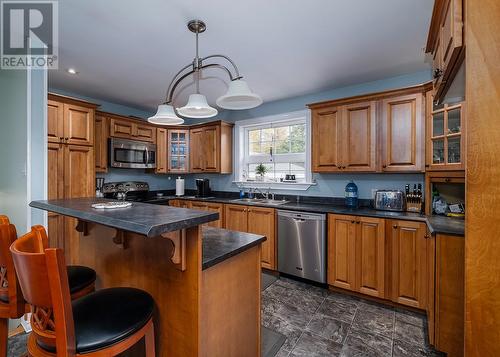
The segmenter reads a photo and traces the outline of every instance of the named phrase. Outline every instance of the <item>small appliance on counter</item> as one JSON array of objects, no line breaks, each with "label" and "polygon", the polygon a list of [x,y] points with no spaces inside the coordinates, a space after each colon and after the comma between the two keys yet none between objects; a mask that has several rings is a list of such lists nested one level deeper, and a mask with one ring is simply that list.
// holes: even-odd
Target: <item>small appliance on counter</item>
[{"label": "small appliance on counter", "polygon": [[211,192],[210,187],[210,183],[209,179],[204,178],[202,179],[196,179],[196,188],[197,190],[196,197],[207,197],[209,196]]},{"label": "small appliance on counter", "polygon": [[400,190],[377,190],[375,194],[374,203],[374,208],[377,210],[394,211],[398,212],[402,212],[406,210],[406,198],[404,193]]},{"label": "small appliance on counter", "polygon": [[100,198],[104,197],[103,192],[104,178],[96,178],[96,197]]},{"label": "small appliance on counter", "polygon": [[175,195],[178,196],[183,196],[185,193],[185,180],[179,176],[176,180],[176,191]]},{"label": "small appliance on counter", "polygon": [[353,209],[357,209],[358,207],[358,188],[356,184],[351,180],[346,186],[345,189],[345,205],[349,208]]}]

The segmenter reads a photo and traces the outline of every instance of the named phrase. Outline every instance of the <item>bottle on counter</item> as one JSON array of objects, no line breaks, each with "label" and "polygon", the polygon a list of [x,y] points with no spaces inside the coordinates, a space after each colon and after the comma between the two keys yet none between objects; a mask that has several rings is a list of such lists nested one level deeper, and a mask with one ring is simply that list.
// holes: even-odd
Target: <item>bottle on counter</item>
[{"label": "bottle on counter", "polygon": [[345,203],[348,208],[354,209],[358,208],[358,188],[356,184],[351,180],[346,186],[345,189]]}]

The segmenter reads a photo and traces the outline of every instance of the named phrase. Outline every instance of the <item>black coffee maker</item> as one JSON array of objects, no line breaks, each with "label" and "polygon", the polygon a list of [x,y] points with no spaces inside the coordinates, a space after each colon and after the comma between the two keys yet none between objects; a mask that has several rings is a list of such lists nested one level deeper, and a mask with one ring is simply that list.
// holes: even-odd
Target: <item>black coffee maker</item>
[{"label": "black coffee maker", "polygon": [[207,197],[211,194],[209,179],[203,178],[205,179],[196,179],[197,194],[195,195],[198,197]]}]

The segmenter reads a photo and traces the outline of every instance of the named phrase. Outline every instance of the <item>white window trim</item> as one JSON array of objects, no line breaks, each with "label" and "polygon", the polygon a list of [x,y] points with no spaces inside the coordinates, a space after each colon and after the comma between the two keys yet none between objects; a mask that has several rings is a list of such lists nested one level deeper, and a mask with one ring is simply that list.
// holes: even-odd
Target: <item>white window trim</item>
[{"label": "white window trim", "polygon": [[[235,123],[234,134],[235,141],[234,150],[234,183],[241,188],[263,187],[278,190],[306,190],[311,186],[316,184],[312,181],[311,162],[311,119],[309,110],[302,110],[291,112],[238,121]],[[294,120],[299,121],[305,120],[306,124],[306,141],[305,182],[293,183],[248,181],[243,181],[241,176],[245,161],[246,144],[245,135],[247,130],[258,128],[272,122],[274,125],[283,122],[292,123]]]}]

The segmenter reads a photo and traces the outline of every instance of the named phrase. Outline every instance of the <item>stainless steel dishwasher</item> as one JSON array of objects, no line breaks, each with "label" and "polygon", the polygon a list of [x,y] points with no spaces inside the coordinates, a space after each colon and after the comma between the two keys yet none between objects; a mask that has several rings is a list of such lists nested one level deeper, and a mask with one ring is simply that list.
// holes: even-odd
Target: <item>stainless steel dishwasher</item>
[{"label": "stainless steel dishwasher", "polygon": [[278,220],[278,271],[322,283],[326,283],[326,215],[324,214],[278,210],[277,214]]}]

